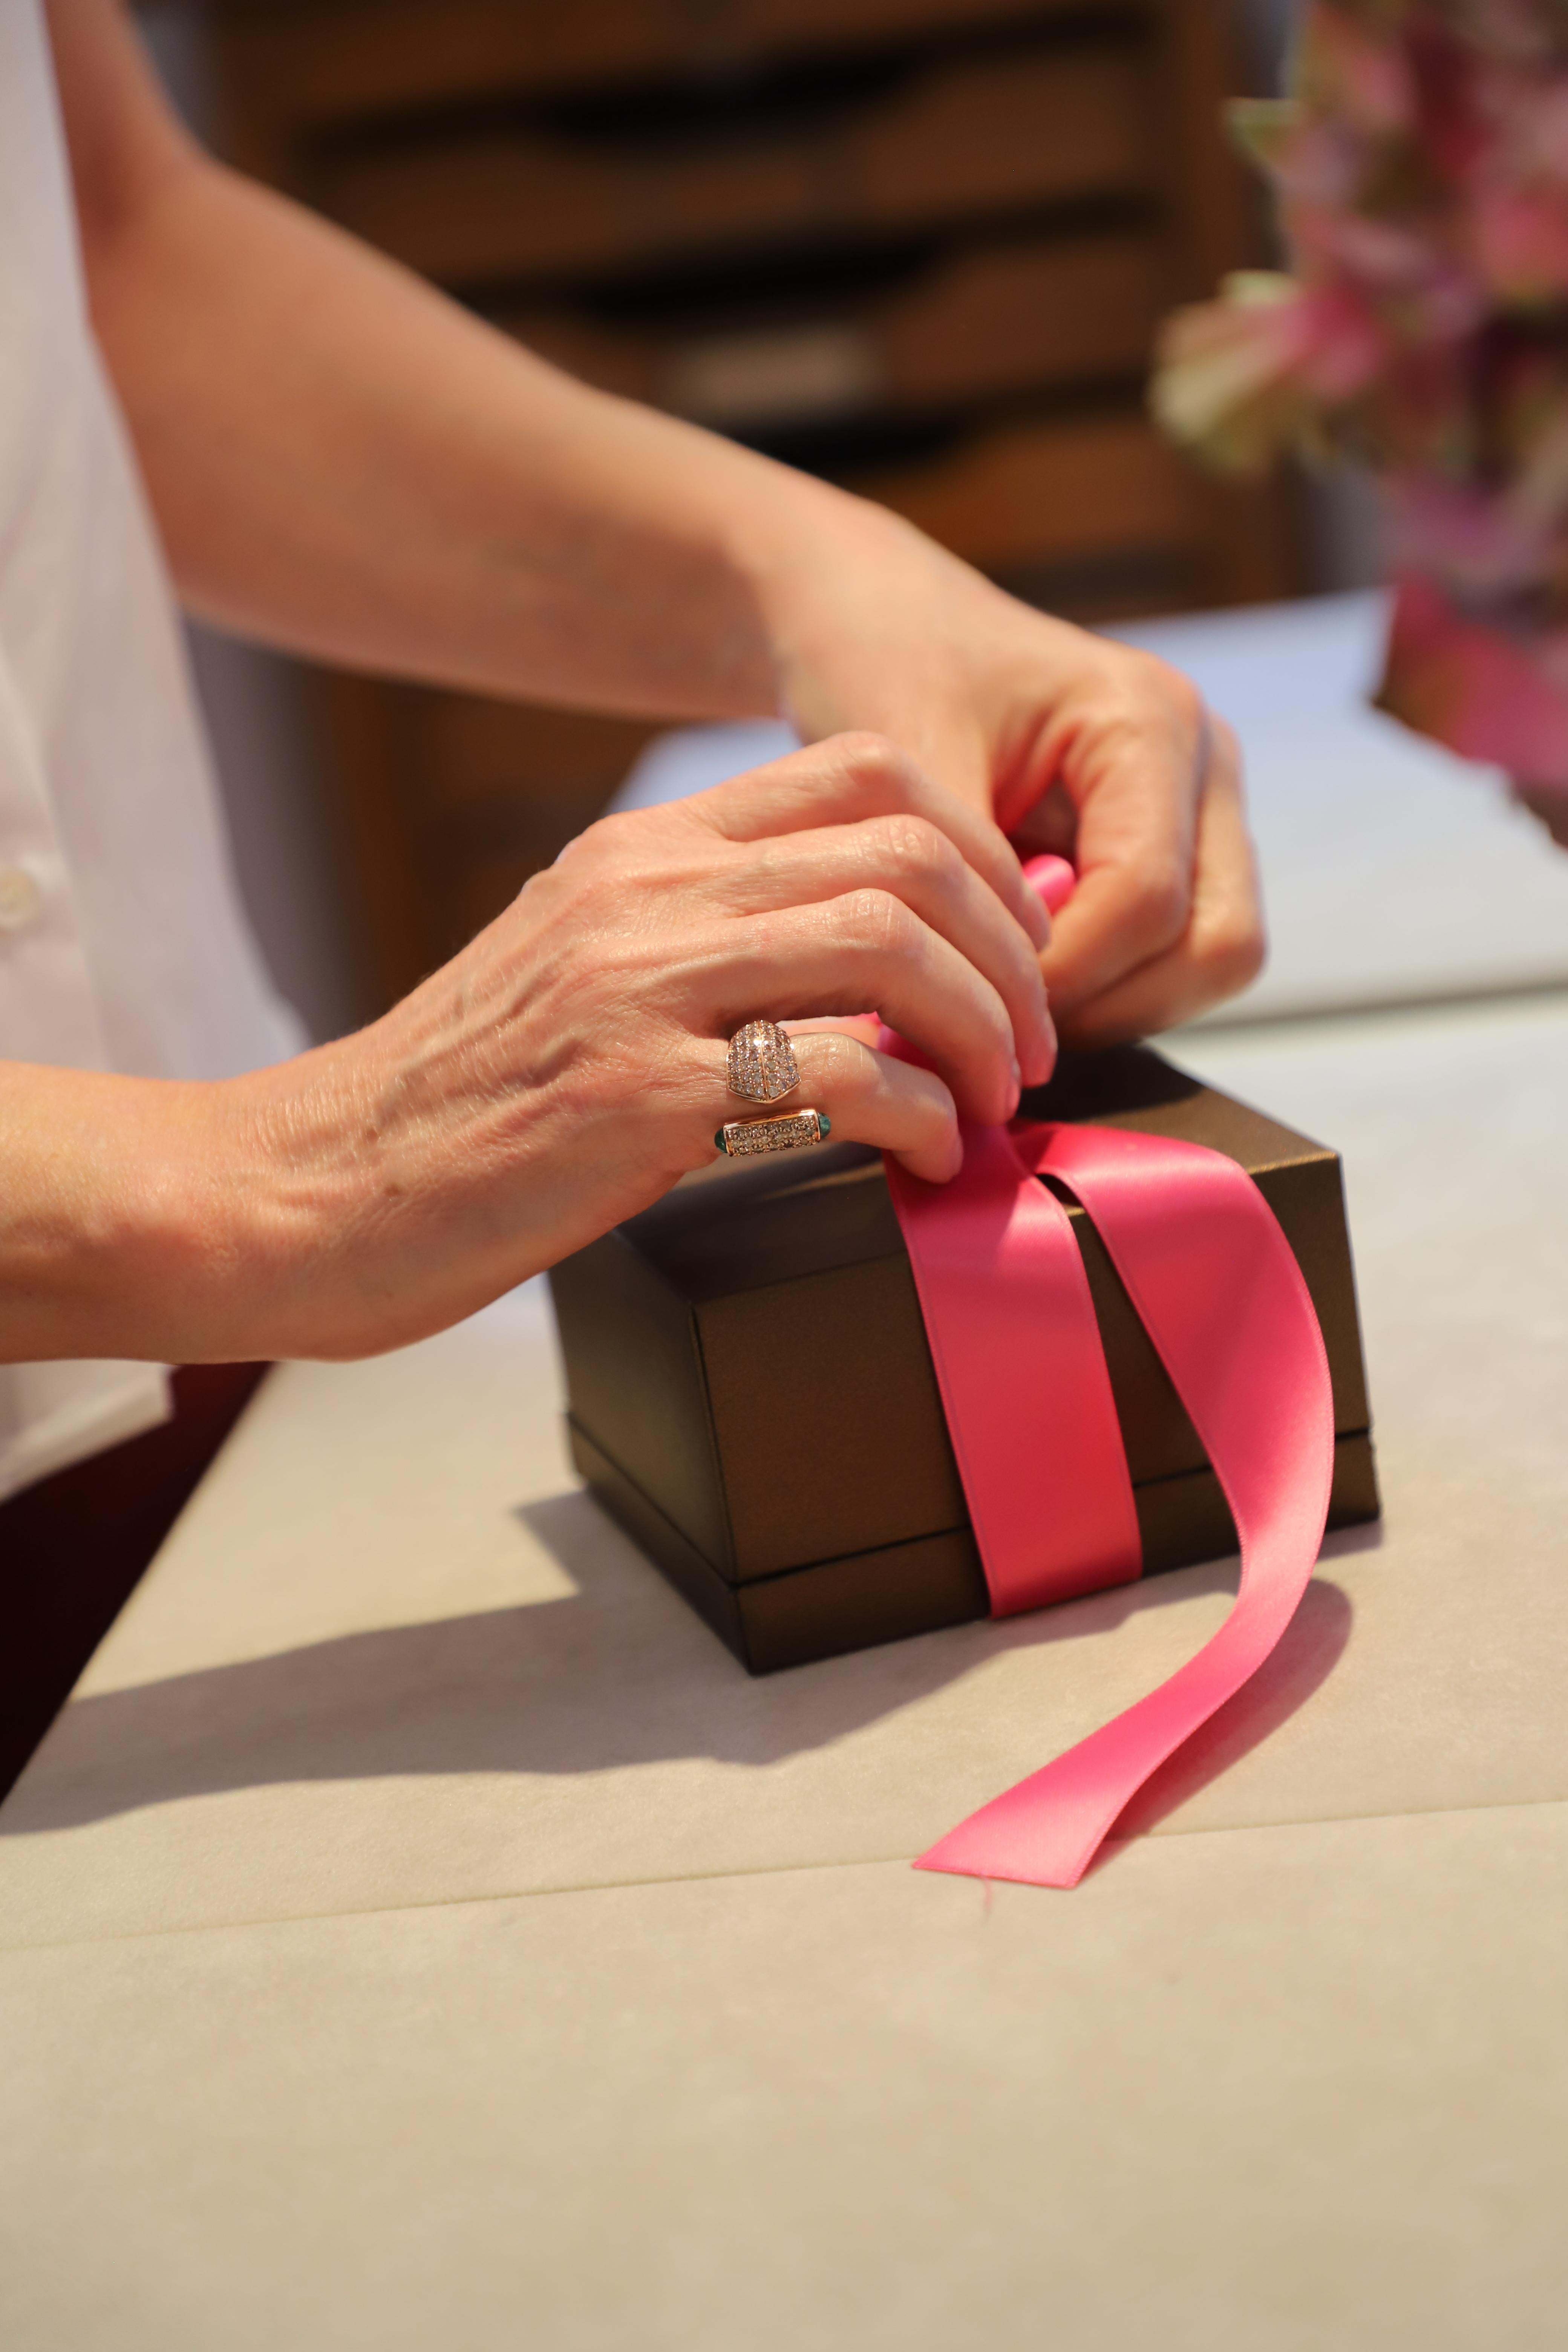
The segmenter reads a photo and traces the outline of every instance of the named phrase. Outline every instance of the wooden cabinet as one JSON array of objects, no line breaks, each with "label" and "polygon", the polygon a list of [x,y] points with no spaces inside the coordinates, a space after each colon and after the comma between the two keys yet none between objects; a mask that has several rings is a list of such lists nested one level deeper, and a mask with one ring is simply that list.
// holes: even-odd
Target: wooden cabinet
[{"label": "wooden cabinet", "polygon": [[[230,153],[433,278],[534,349],[591,380],[740,437],[885,501],[1022,594],[1085,618],[1284,593],[1295,582],[1279,512],[1268,497],[1221,491],[1201,480],[1152,434],[1142,399],[1152,335],[1162,312],[1251,254],[1251,202],[1217,126],[1232,72],[1220,0],[220,0],[211,15]],[[376,996],[390,1000],[488,918],[602,805],[651,728],[358,679],[322,679],[323,720]]]},{"label": "wooden cabinet", "polygon": [[726,432],[752,436],[861,420],[904,425],[926,415],[1089,382],[1136,380],[1144,366],[1163,300],[1164,271],[1156,242],[1146,232],[1114,228],[1079,236],[1015,235],[936,253],[855,293],[834,289],[773,318],[696,321],[668,311],[600,319],[547,302],[500,309],[497,320],[545,357],[612,390]]},{"label": "wooden cabinet", "polygon": [[745,109],[728,98],[627,126],[622,110],[456,128],[324,155],[314,191],[324,208],[374,243],[442,282],[479,292],[496,281],[739,260],[767,263],[771,248],[959,229],[994,212],[1150,193],[1153,183],[1153,89],[1125,39],[1093,39],[1070,47],[1026,46],[976,58],[924,59],[852,91],[796,92],[745,126]]}]

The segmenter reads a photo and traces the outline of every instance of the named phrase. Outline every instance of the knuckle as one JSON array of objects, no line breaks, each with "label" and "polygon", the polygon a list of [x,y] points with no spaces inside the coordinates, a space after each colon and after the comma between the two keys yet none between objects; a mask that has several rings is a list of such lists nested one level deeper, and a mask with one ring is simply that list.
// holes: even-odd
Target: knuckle
[{"label": "knuckle", "polygon": [[1110,676],[1112,710],[1120,714],[1121,724],[1140,740],[1163,741],[1184,764],[1194,761],[1215,721],[1195,685],[1187,676],[1159,656],[1140,647],[1115,647]]},{"label": "knuckle", "polygon": [[889,788],[905,785],[910,772],[906,757],[889,739],[869,730],[853,730],[836,739],[836,748],[844,771],[854,784],[884,793]]},{"label": "knuckle", "polygon": [[841,903],[843,919],[852,940],[878,953],[909,956],[916,951],[920,925],[898,896],[884,889],[869,888],[850,893]]},{"label": "knuckle", "polygon": [[1205,941],[1198,960],[1206,979],[1224,993],[1232,993],[1245,987],[1258,976],[1267,958],[1267,940],[1263,925],[1256,916],[1237,912],[1215,926]]},{"label": "knuckle", "polygon": [[840,1033],[823,1034],[817,1042],[817,1055],[821,1064],[822,1082],[846,1108],[858,1108],[870,1103],[879,1093],[879,1074],[875,1056],[852,1037]]},{"label": "knuckle", "polygon": [[948,883],[956,878],[960,862],[956,850],[940,828],[929,820],[911,814],[900,814],[884,820],[880,829],[881,841],[891,870],[901,878]]},{"label": "knuckle", "polygon": [[635,814],[629,811],[599,817],[589,824],[567,845],[560,854],[557,864],[569,859],[575,864],[617,860],[632,847],[637,830]]},{"label": "knuckle", "polygon": [[[549,922],[552,910],[551,900],[561,895],[563,887],[558,860],[556,866],[538,869],[525,880],[512,903],[515,908],[526,909],[528,914],[542,922]],[[564,859],[576,845],[569,843],[560,855]]]},{"label": "knuckle", "polygon": [[1166,946],[1180,937],[1186,926],[1191,908],[1190,877],[1172,860],[1150,866],[1140,878],[1136,900],[1140,927],[1148,939]]},{"label": "knuckle", "polygon": [[1202,696],[1190,677],[1163,658],[1142,648],[1133,648],[1132,676],[1142,694],[1191,732],[1197,732],[1204,723],[1205,709]]},{"label": "knuckle", "polygon": [[646,860],[640,854],[646,845],[631,814],[619,814],[597,820],[566,844],[552,863],[531,877],[524,889],[534,890],[536,899],[552,891],[582,914],[601,908],[634,879]]}]

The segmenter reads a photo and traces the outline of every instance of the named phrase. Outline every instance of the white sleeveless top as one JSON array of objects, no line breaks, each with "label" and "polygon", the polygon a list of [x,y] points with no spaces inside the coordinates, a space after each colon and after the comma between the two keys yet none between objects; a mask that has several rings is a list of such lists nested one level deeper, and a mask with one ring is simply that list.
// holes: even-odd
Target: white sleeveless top
[{"label": "white sleeveless top", "polygon": [[[51,61],[37,0],[0,0],[0,1058],[186,1079],[224,1076],[286,1056],[303,1043],[298,1022],[269,988],[240,909],[171,593],[122,425],[90,333]],[[142,1364],[0,1365],[0,1496],[162,1419],[168,1410],[163,1368]]]}]

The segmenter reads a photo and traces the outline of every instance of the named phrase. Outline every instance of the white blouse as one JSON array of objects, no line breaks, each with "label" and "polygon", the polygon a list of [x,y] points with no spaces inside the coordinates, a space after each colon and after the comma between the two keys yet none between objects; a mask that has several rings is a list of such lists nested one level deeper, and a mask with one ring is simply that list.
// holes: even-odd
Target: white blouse
[{"label": "white blouse", "polygon": [[[165,570],[118,411],[89,330],[58,101],[38,0],[0,0],[0,1058],[186,1079],[230,1076],[299,1050],[300,1025],[270,988],[242,916]],[[164,1417],[167,1382],[158,1365],[80,1362],[0,1366],[0,1497]]]}]

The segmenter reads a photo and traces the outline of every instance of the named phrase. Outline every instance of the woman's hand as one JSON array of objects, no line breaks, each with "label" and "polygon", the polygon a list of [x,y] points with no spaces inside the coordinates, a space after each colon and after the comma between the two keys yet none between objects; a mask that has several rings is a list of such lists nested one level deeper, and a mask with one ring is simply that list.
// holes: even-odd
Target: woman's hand
[{"label": "woman's hand", "polygon": [[1245,986],[1262,966],[1265,939],[1236,741],[1184,676],[1161,660],[1024,607],[889,513],[822,493],[795,551],[762,572],[784,706],[805,735],[848,726],[871,726],[901,744],[929,776],[995,821],[1023,850],[1055,849],[1072,857],[1079,881],[1042,961],[1063,1039],[1086,1045],[1110,1043],[1174,1025]]},{"label": "woman's hand", "polygon": [[[605,1231],[713,1159],[715,1129],[755,1111],[726,1089],[727,1040],[752,1017],[794,1022],[801,1085],[779,1108],[821,1109],[838,1136],[890,1149],[913,1172],[940,1182],[959,1167],[958,1116],[998,1122],[1052,1069],[1056,1045],[1037,960],[1049,923],[999,831],[935,787],[885,741],[852,735],[829,740],[682,803],[602,820],[464,950],[371,1029],[271,1069],[218,1085],[189,1086],[48,1071],[9,1073],[8,1127],[37,1138],[36,1169],[16,1161],[0,1225],[1,1327],[12,1359],[119,1354],[174,1360],[372,1354],[441,1328]],[[849,1030],[809,1024],[876,1012],[921,1049],[929,1069],[880,1055]]]},{"label": "woman's hand", "polygon": [[[903,756],[875,737],[836,738],[687,802],[595,824],[458,957],[368,1033],[247,1086],[261,1094],[273,1146],[311,1187],[324,1168],[345,1209],[336,1230],[286,1246],[278,1270],[288,1347],[296,1352],[342,1354],[386,1347],[450,1320],[632,1214],[711,1158],[721,1121],[755,1113],[726,1090],[726,1041],[749,1018],[799,1021],[879,1012],[931,1060],[930,1071],[889,1059],[845,1031],[795,1032],[800,1087],[779,1108],[815,1108],[829,1115],[834,1135],[891,1149],[914,1173],[942,1181],[960,1165],[957,1116],[1001,1121],[1054,1065],[1055,1041],[1037,956],[1049,924],[999,832],[931,786]],[[312,1109],[296,1161],[303,1076]]]}]

